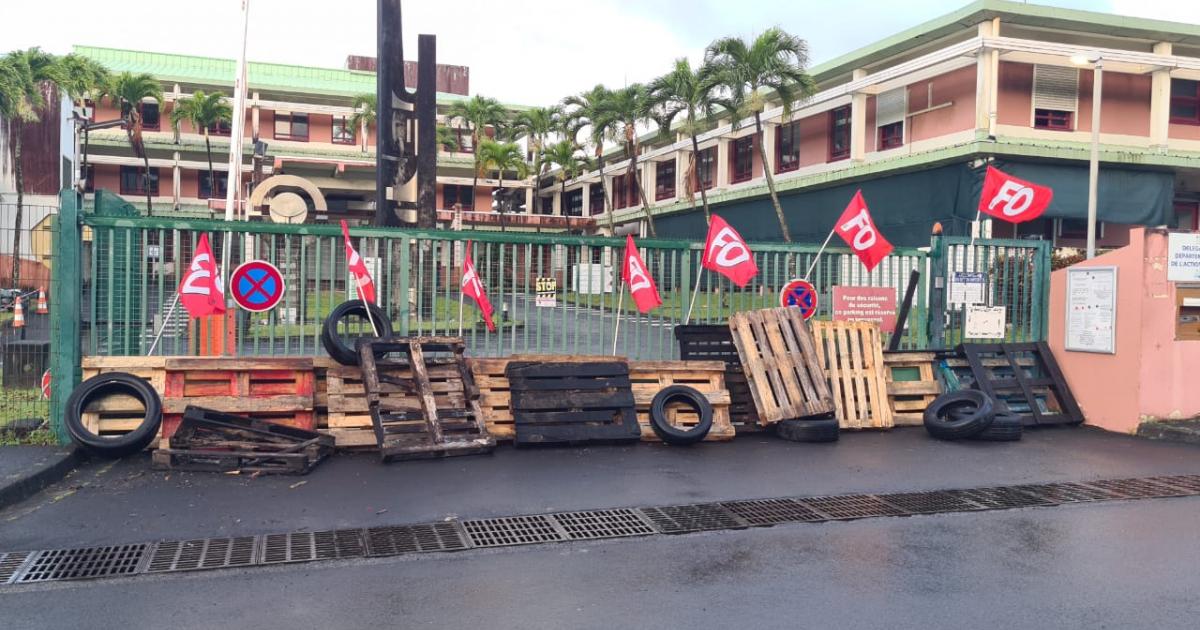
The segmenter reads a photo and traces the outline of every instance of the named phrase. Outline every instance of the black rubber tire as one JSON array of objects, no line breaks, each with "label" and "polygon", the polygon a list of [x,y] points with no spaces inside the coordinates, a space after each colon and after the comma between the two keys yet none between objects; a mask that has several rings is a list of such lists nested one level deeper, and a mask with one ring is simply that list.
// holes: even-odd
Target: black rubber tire
[{"label": "black rubber tire", "polygon": [[[366,319],[367,312],[361,300],[350,300],[340,304],[333,309],[325,320],[322,327],[321,338],[322,345],[328,354],[341,365],[352,366],[359,366],[360,360],[355,348],[351,345],[345,344],[337,332],[337,325],[339,321],[352,314]],[[370,307],[371,318],[384,337],[390,337],[392,333],[392,323],[382,308],[372,303]]]},{"label": "black rubber tire", "polygon": [[[111,372],[97,375],[84,381],[72,391],[67,401],[64,420],[67,431],[73,441],[89,453],[108,458],[118,458],[139,452],[146,448],[156,436],[162,417],[160,397],[148,381],[128,373]],[[129,394],[140,400],[145,408],[145,418],[139,426],[130,432],[117,436],[101,436],[91,432],[83,425],[82,417],[84,410],[93,400],[114,394]]]},{"label": "black rubber tire", "polygon": [[942,394],[924,411],[923,422],[928,433],[935,438],[947,440],[965,439],[980,434],[990,426],[995,416],[994,403],[987,395],[980,391],[967,389]]},{"label": "black rubber tire", "polygon": [[815,443],[825,443],[837,441],[840,435],[839,424],[836,418],[798,419],[783,420],[775,424],[775,431],[777,436],[785,440],[796,442]]},{"label": "black rubber tire", "polygon": [[[689,445],[702,441],[711,430],[713,421],[713,409],[711,404],[702,393],[691,387],[680,385],[672,385],[661,390],[653,398],[650,409],[651,428],[663,442],[674,445]],[[697,412],[700,418],[699,422],[691,428],[684,430],[670,424],[666,417],[666,406],[669,402],[684,402]]]},{"label": "black rubber tire", "polygon": [[1020,441],[1023,435],[1023,422],[1020,416],[1006,413],[996,414],[989,428],[969,439],[983,441]]}]

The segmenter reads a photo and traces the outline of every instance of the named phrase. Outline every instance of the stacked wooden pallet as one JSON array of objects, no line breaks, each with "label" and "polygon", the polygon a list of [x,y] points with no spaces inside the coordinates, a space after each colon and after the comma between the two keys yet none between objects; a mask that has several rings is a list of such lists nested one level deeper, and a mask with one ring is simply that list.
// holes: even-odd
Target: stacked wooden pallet
[{"label": "stacked wooden pallet", "polygon": [[[136,429],[144,420],[144,409],[141,403],[130,395],[116,395],[93,402],[84,411],[82,418],[84,426],[90,431],[98,435],[109,435],[123,433]],[[166,361],[164,357],[117,357],[92,356],[83,358],[81,362],[83,380],[103,373],[114,372],[122,372],[129,373],[147,380],[161,396],[164,390],[165,380],[164,366]]]},{"label": "stacked wooden pallet", "polygon": [[730,330],[749,381],[761,424],[772,424],[784,420],[824,415],[835,411],[834,402],[825,373],[820,364],[813,336],[799,309],[783,307],[737,313],[730,318]]},{"label": "stacked wooden pallet", "polygon": [[850,321],[815,321],[812,325],[821,367],[825,371],[832,390],[839,427],[843,429],[885,429],[894,426],[888,392],[879,326],[872,322]]},{"label": "stacked wooden pallet", "polygon": [[885,352],[883,358],[886,369],[888,396],[894,424],[898,426],[921,426],[923,422],[923,414],[925,410],[941,392],[941,387],[934,374],[933,365],[936,356],[931,352],[905,352]]}]

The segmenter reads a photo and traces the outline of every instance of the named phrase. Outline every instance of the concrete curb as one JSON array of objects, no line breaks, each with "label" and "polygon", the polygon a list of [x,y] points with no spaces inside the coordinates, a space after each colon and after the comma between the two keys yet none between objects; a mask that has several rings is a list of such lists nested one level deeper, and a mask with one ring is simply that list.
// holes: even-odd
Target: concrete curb
[{"label": "concrete curb", "polygon": [[0,510],[32,497],[43,489],[65,478],[84,459],[84,455],[77,449],[56,453],[54,461],[37,469],[30,474],[0,487]]},{"label": "concrete curb", "polygon": [[1137,436],[1157,440],[1200,445],[1200,422],[1193,420],[1183,421],[1149,422],[1143,422],[1138,426]]}]

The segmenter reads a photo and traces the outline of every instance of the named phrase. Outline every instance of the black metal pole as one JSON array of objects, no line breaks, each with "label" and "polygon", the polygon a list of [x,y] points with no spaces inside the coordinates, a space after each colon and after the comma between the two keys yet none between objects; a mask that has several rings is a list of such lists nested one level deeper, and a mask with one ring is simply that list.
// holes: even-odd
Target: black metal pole
[{"label": "black metal pole", "polygon": [[398,171],[401,151],[395,136],[393,107],[395,97],[404,94],[401,0],[377,0],[377,56],[376,61],[377,83],[377,118],[375,225],[380,226],[398,225],[399,221],[393,210],[393,202],[389,197],[390,188],[394,185]]},{"label": "black metal pole", "polygon": [[894,351],[898,350],[909,314],[919,279],[920,271],[914,268],[911,272],[904,298],[899,311],[895,327],[888,345],[888,351]]},{"label": "black metal pole", "polygon": [[436,35],[422,34],[418,36],[418,71],[416,101],[417,142],[416,146],[417,206],[417,226],[423,228],[434,228],[436,224],[436,161],[437,157],[436,134],[436,98],[437,88],[436,57]]}]

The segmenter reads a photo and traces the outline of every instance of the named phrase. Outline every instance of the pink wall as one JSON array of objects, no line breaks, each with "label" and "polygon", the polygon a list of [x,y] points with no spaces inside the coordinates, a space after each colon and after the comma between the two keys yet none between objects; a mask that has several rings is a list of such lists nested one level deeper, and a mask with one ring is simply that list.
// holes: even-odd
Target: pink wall
[{"label": "pink wall", "polygon": [[799,162],[801,167],[817,164],[821,164],[827,162],[829,151],[828,141],[829,115],[828,111],[816,115],[800,119],[799,126],[800,139]]},{"label": "pink wall", "polygon": [[1031,117],[1033,77],[1033,64],[1005,62],[999,63],[999,88],[997,96],[997,122],[1004,125],[1031,126]]},{"label": "pink wall", "polygon": [[1171,123],[1168,129],[1168,137],[1173,138],[1189,140],[1200,140],[1200,125],[1196,125]]},{"label": "pink wall", "polygon": [[[1110,72],[1104,73],[1101,113],[1101,132],[1127,135],[1150,136],[1150,119],[1151,77]],[[1091,131],[1093,79],[1093,71],[1081,69],[1079,79],[1079,97],[1077,117],[1077,131]]]},{"label": "pink wall", "polygon": [[[910,129],[906,130],[909,143],[974,128],[976,85],[976,67],[970,66],[908,86],[908,112],[914,112],[951,101],[952,106],[926,113],[910,118]],[[933,87],[933,99],[930,103],[928,87],[929,82]]]},{"label": "pink wall", "polygon": [[120,184],[119,166],[115,165],[102,164],[94,165],[94,180],[93,185],[96,190],[103,189],[116,193],[119,192]]},{"label": "pink wall", "polygon": [[486,212],[490,212],[492,208],[492,201],[491,194],[494,187],[479,185],[475,191],[475,211]]},{"label": "pink wall", "polygon": [[1196,387],[1196,377],[1200,372],[1200,341],[1175,341],[1176,296],[1175,283],[1167,281],[1166,260],[1168,238],[1166,232],[1155,230],[1147,235],[1144,253],[1145,263],[1144,293],[1140,296],[1143,311],[1142,355],[1143,359],[1139,378],[1142,384],[1141,414],[1157,418],[1185,418],[1200,415],[1200,387]]},{"label": "pink wall", "polygon": [[316,143],[332,143],[332,115],[309,114],[309,142]]},{"label": "pink wall", "polygon": [[260,109],[259,119],[260,139],[265,140],[270,140],[274,139],[274,110]]},{"label": "pink wall", "polygon": [[180,194],[181,198],[196,198],[199,194],[199,171],[184,169],[180,169]]}]

